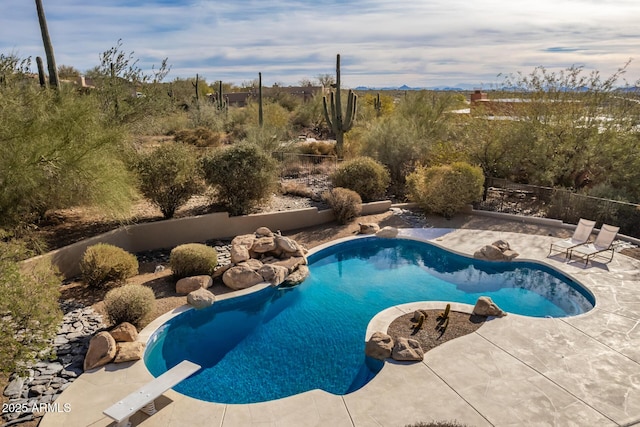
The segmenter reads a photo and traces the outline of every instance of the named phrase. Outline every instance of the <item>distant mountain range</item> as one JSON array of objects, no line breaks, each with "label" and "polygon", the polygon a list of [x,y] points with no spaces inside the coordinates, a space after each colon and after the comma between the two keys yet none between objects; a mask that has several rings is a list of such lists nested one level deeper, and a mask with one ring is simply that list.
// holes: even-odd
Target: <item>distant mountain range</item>
[{"label": "distant mountain range", "polygon": [[[359,91],[412,91],[425,90],[448,91],[472,91],[480,88],[487,92],[495,89],[496,88],[490,89],[482,88],[478,85],[460,83],[454,86],[419,87],[411,87],[407,85],[403,85],[398,87],[373,87],[359,86],[353,89]],[[619,87],[615,90],[622,92],[640,92],[640,87],[630,86],[632,87]],[[518,88],[510,87],[503,87],[499,90],[506,91],[510,91],[514,92],[519,90]],[[587,91],[590,89],[583,87],[576,90],[583,92]]]},{"label": "distant mountain range", "polygon": [[477,89],[478,85],[464,84],[461,83],[454,86],[421,87],[411,87],[407,85],[398,86],[390,87],[373,87],[359,86],[353,89],[355,90],[362,91],[372,91],[376,90],[385,91],[390,91],[394,90],[401,91],[433,90],[446,91],[467,91]]}]

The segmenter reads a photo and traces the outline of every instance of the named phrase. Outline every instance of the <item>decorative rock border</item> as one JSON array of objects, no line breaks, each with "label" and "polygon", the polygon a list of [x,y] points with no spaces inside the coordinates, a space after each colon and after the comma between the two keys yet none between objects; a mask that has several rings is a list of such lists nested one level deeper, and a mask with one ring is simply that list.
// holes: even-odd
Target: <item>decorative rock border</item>
[{"label": "decorative rock border", "polygon": [[91,337],[97,332],[105,329],[101,315],[97,314],[91,307],[85,307],[74,301],[65,301],[60,304],[64,317],[52,344],[52,348],[57,358],[51,361],[43,360],[38,361],[27,367],[27,376],[20,376],[16,373],[11,375],[9,383],[3,394],[9,398],[8,409],[16,409],[2,414],[5,420],[14,424],[24,421],[28,421],[43,414],[34,410],[51,403],[83,372],[83,363]]}]

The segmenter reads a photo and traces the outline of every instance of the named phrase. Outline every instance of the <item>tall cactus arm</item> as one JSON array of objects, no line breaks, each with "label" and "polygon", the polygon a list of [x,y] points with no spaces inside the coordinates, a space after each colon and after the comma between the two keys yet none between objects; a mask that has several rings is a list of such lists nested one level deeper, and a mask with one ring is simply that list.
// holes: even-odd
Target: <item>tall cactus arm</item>
[{"label": "tall cactus arm", "polygon": [[347,110],[347,114],[342,127],[343,131],[346,132],[352,128],[356,113],[357,95],[350,89],[348,97]]}]

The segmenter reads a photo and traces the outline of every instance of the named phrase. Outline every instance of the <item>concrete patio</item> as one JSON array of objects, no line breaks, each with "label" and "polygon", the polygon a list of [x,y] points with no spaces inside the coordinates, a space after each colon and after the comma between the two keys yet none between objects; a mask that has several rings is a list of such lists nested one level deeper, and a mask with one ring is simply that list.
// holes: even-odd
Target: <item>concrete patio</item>
[{"label": "concrete patio", "polygon": [[[157,401],[158,413],[150,417],[140,413],[131,418],[132,425],[147,426],[402,426],[417,422],[455,420],[469,426],[627,426],[640,424],[640,300],[640,261],[618,254],[610,264],[591,263],[585,267],[581,261],[566,262],[562,254],[547,258],[549,243],[558,237],[481,229],[441,229],[401,230],[403,235],[423,238],[460,253],[471,254],[479,247],[499,239],[507,240],[520,255],[519,259],[541,260],[577,279],[596,296],[596,307],[584,315],[559,319],[541,319],[512,315],[488,321],[476,332],[442,345],[427,353],[422,363],[404,364],[387,362],[381,372],[363,388],[349,395],[339,396],[316,390],[271,402],[242,405],[208,403],[187,397],[171,390]],[[61,408],[67,402],[71,411],[46,414],[39,426],[115,426],[101,411],[152,379],[143,362],[112,364],[80,376],[56,401]],[[368,331],[383,330],[395,318],[414,309],[415,303],[387,309],[373,319]],[[139,339],[145,341],[172,313],[158,319],[142,331]],[[471,306],[452,303],[452,309],[471,311]],[[419,303],[422,308],[442,307],[443,303]]]}]

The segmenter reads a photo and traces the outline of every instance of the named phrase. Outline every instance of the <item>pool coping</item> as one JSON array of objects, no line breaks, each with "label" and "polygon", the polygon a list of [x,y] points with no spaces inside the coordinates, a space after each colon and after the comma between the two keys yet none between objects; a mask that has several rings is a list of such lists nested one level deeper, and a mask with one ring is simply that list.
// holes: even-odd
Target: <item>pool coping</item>
[{"label": "pool coping", "polygon": [[[555,237],[483,230],[448,229],[446,233],[427,241],[467,256],[482,242],[488,242],[502,238],[519,240],[523,246],[523,260],[545,263],[578,281],[596,297],[596,307],[587,313],[569,318],[555,319],[531,318],[512,314],[487,322],[476,332],[446,343],[428,352],[423,362],[413,363],[387,362],[379,374],[363,388],[349,395],[339,396],[316,390],[274,401],[244,405],[228,405],[202,402],[170,390],[159,405],[160,411],[151,417],[139,414],[132,419],[134,425],[217,425],[221,426],[272,425],[285,426],[334,424],[338,426],[400,425],[421,421],[455,419],[471,426],[525,424],[534,418],[542,425],[628,425],[640,421],[640,333],[634,326],[640,323],[640,262],[618,254],[611,264],[585,268],[546,255],[548,244]],[[104,367],[81,375],[57,400],[58,404],[71,403],[72,413],[47,413],[40,426],[75,425],[107,426],[111,423],[100,414],[102,410],[152,378],[142,361]],[[448,302],[416,302],[388,308],[379,313],[370,321],[367,333],[391,319],[393,312],[411,311],[413,306],[440,308]],[[190,308],[183,306],[156,319],[140,333],[139,339],[146,341],[161,324]],[[453,308],[467,311],[473,308],[467,304],[451,303]],[[234,293],[229,296],[219,295],[219,300],[238,296]]]}]

